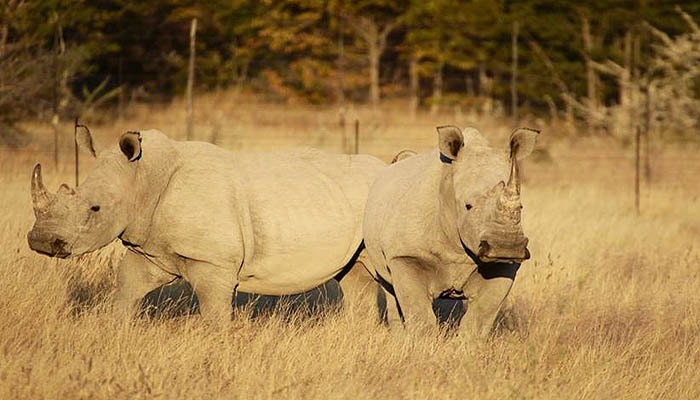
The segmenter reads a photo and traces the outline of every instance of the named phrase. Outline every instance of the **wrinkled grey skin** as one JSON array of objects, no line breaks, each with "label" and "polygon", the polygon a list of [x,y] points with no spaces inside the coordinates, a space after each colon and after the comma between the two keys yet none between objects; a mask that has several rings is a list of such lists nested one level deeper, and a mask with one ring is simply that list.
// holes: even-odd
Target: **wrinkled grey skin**
[{"label": "wrinkled grey skin", "polygon": [[42,184],[40,165],[36,165],[32,178],[32,196],[36,221],[28,236],[29,246],[36,251],[54,257],[68,257],[96,250],[119,238],[128,250],[119,267],[114,308],[127,314],[132,313],[142,297],[154,288],[180,277],[191,283],[200,301],[200,312],[206,319],[223,320],[231,317],[231,301],[234,290],[269,295],[280,295],[304,292],[332,278],[345,267],[361,247],[364,206],[370,184],[385,164],[374,157],[359,155],[334,155],[311,149],[261,153],[233,153],[206,143],[172,141],[157,130],[124,133],[116,147],[96,153],[89,133],[81,132],[80,144],[96,157],[96,164],[81,185],[74,190],[64,185],[53,195]]},{"label": "wrinkled grey skin", "polygon": [[453,126],[438,127],[439,148],[433,151],[405,158],[381,172],[372,186],[365,209],[364,234],[370,271],[381,284],[381,294],[387,298],[387,315],[390,325],[402,322],[408,327],[425,326],[436,323],[431,306],[434,299],[444,297],[467,300],[468,311],[460,324],[460,330],[483,337],[489,332],[499,308],[510,290],[517,270],[522,262],[530,257],[521,224],[520,186],[517,161],[528,155],[534,147],[537,131],[519,128],[512,134],[508,148],[504,151],[491,148],[476,129],[468,128],[463,131]]}]

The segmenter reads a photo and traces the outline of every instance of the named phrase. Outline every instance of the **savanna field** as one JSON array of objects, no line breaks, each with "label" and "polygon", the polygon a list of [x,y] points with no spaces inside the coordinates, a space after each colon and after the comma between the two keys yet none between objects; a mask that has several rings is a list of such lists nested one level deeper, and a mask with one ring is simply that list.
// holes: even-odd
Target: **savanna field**
[{"label": "savanna field", "polygon": [[[0,283],[0,399],[79,398],[448,398],[700,399],[700,145],[653,132],[649,147],[651,176],[642,180],[639,216],[634,207],[634,141],[584,133],[574,137],[561,124],[532,121],[521,124],[543,130],[536,152],[524,162],[523,223],[533,258],[523,264],[491,338],[485,342],[472,341],[443,328],[421,333],[391,331],[378,323],[374,311],[364,306],[375,299],[370,289],[364,300],[314,316],[276,314],[253,319],[240,311],[225,328],[205,324],[198,315],[122,320],[106,312],[115,282],[115,268],[124,251],[117,242],[95,253],[68,260],[54,260],[30,251],[25,237],[33,222],[29,185],[32,165],[42,162],[46,186],[54,192],[63,181],[73,185],[72,124],[62,124],[58,170],[53,161],[53,134],[49,125],[26,125],[34,140],[20,149],[0,148]],[[259,104],[251,100],[212,94],[197,101],[195,137],[234,150],[268,150],[304,145],[340,152],[354,147],[354,119],[360,119],[359,150],[389,161],[402,148],[424,151],[437,146],[436,125],[477,126],[494,146],[505,147],[512,123],[450,111],[432,116],[420,113],[414,121],[395,103],[377,112],[349,107],[345,111],[345,139],[339,124],[339,109]],[[136,106],[126,120],[107,116],[85,121],[103,146],[116,146],[117,135],[128,130],[158,128],[173,138],[184,139],[184,104],[178,101],[168,106]],[[91,166],[87,156],[81,155],[81,178]]]}]

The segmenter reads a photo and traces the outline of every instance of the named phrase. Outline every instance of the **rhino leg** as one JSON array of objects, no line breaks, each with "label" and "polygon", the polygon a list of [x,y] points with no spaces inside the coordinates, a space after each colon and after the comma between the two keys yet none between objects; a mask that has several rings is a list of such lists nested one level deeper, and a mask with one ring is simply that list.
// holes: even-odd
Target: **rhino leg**
[{"label": "rhino leg", "polygon": [[399,312],[403,319],[404,326],[408,328],[422,330],[436,324],[436,319],[432,309],[433,298],[430,294],[427,286],[428,278],[418,264],[410,259],[403,258],[394,259],[389,262],[389,267],[392,277],[392,286],[394,290],[394,295],[399,308]]},{"label": "rhino leg", "polygon": [[160,269],[150,262],[143,256],[132,251],[127,251],[119,265],[117,275],[117,288],[114,297],[114,311],[129,316],[133,316],[141,300],[147,293],[160,286],[173,280],[174,276]]},{"label": "rhino leg", "polygon": [[471,337],[487,337],[491,330],[498,312],[512,287],[519,264],[496,264],[480,267],[471,274],[464,287],[464,293],[468,296],[467,305],[467,311],[460,323],[460,331]]},{"label": "rhino leg", "polygon": [[388,291],[383,285],[377,285],[377,306],[380,318],[380,321],[385,322],[391,328],[401,327],[402,321],[396,299],[392,293]]},{"label": "rhino leg", "polygon": [[377,286],[376,282],[373,278],[367,265],[368,261],[366,258],[360,257],[351,267],[350,271],[344,271],[342,276],[338,275],[335,279],[338,280],[343,294],[343,303],[345,309],[351,312],[357,312],[364,313],[368,312],[372,313],[375,308],[373,302],[374,295],[374,290]]},{"label": "rhino leg", "polygon": [[230,268],[212,264],[207,262],[188,260],[186,269],[187,269],[186,279],[190,282],[199,300],[200,314],[207,320],[214,322],[230,321],[232,316],[233,309],[232,307],[233,295],[237,282],[236,275]]}]

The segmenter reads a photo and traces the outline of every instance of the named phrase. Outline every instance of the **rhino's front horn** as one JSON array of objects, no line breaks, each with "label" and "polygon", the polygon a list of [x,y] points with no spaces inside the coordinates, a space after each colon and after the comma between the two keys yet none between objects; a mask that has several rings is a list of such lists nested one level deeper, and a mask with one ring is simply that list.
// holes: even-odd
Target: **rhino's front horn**
[{"label": "rhino's front horn", "polygon": [[496,219],[500,225],[504,227],[508,230],[519,230],[518,226],[520,222],[521,210],[522,206],[520,200],[520,184],[518,174],[518,166],[515,157],[511,157],[511,170],[509,179],[503,191],[498,198],[496,212]]},{"label": "rhino's front horn", "polygon": [[35,211],[43,210],[47,208],[51,200],[51,196],[46,189],[43,183],[41,169],[41,164],[36,164],[33,170],[31,182],[31,190],[33,205]]}]

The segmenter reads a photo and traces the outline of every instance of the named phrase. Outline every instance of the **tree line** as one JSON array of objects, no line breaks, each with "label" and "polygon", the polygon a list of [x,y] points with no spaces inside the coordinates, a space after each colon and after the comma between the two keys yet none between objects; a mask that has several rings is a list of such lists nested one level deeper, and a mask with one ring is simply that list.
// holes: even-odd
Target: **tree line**
[{"label": "tree line", "polygon": [[[79,115],[100,106],[135,99],[160,102],[185,92],[190,22],[197,18],[195,81],[198,89],[248,88],[274,101],[299,99],[316,104],[341,104],[345,102],[366,102],[377,106],[384,98],[408,98],[411,113],[421,106],[434,111],[447,106],[473,107],[486,112],[557,115],[586,120],[594,124],[597,110],[624,103],[631,90],[615,67],[624,69],[627,82],[640,82],[651,75],[656,46],[692,30],[688,26],[700,13],[699,1],[636,0],[594,0],[583,2],[548,0],[244,0],[5,0],[0,11],[0,116],[5,123],[37,115]],[[697,98],[700,91],[699,77],[694,72],[688,92]]]}]

